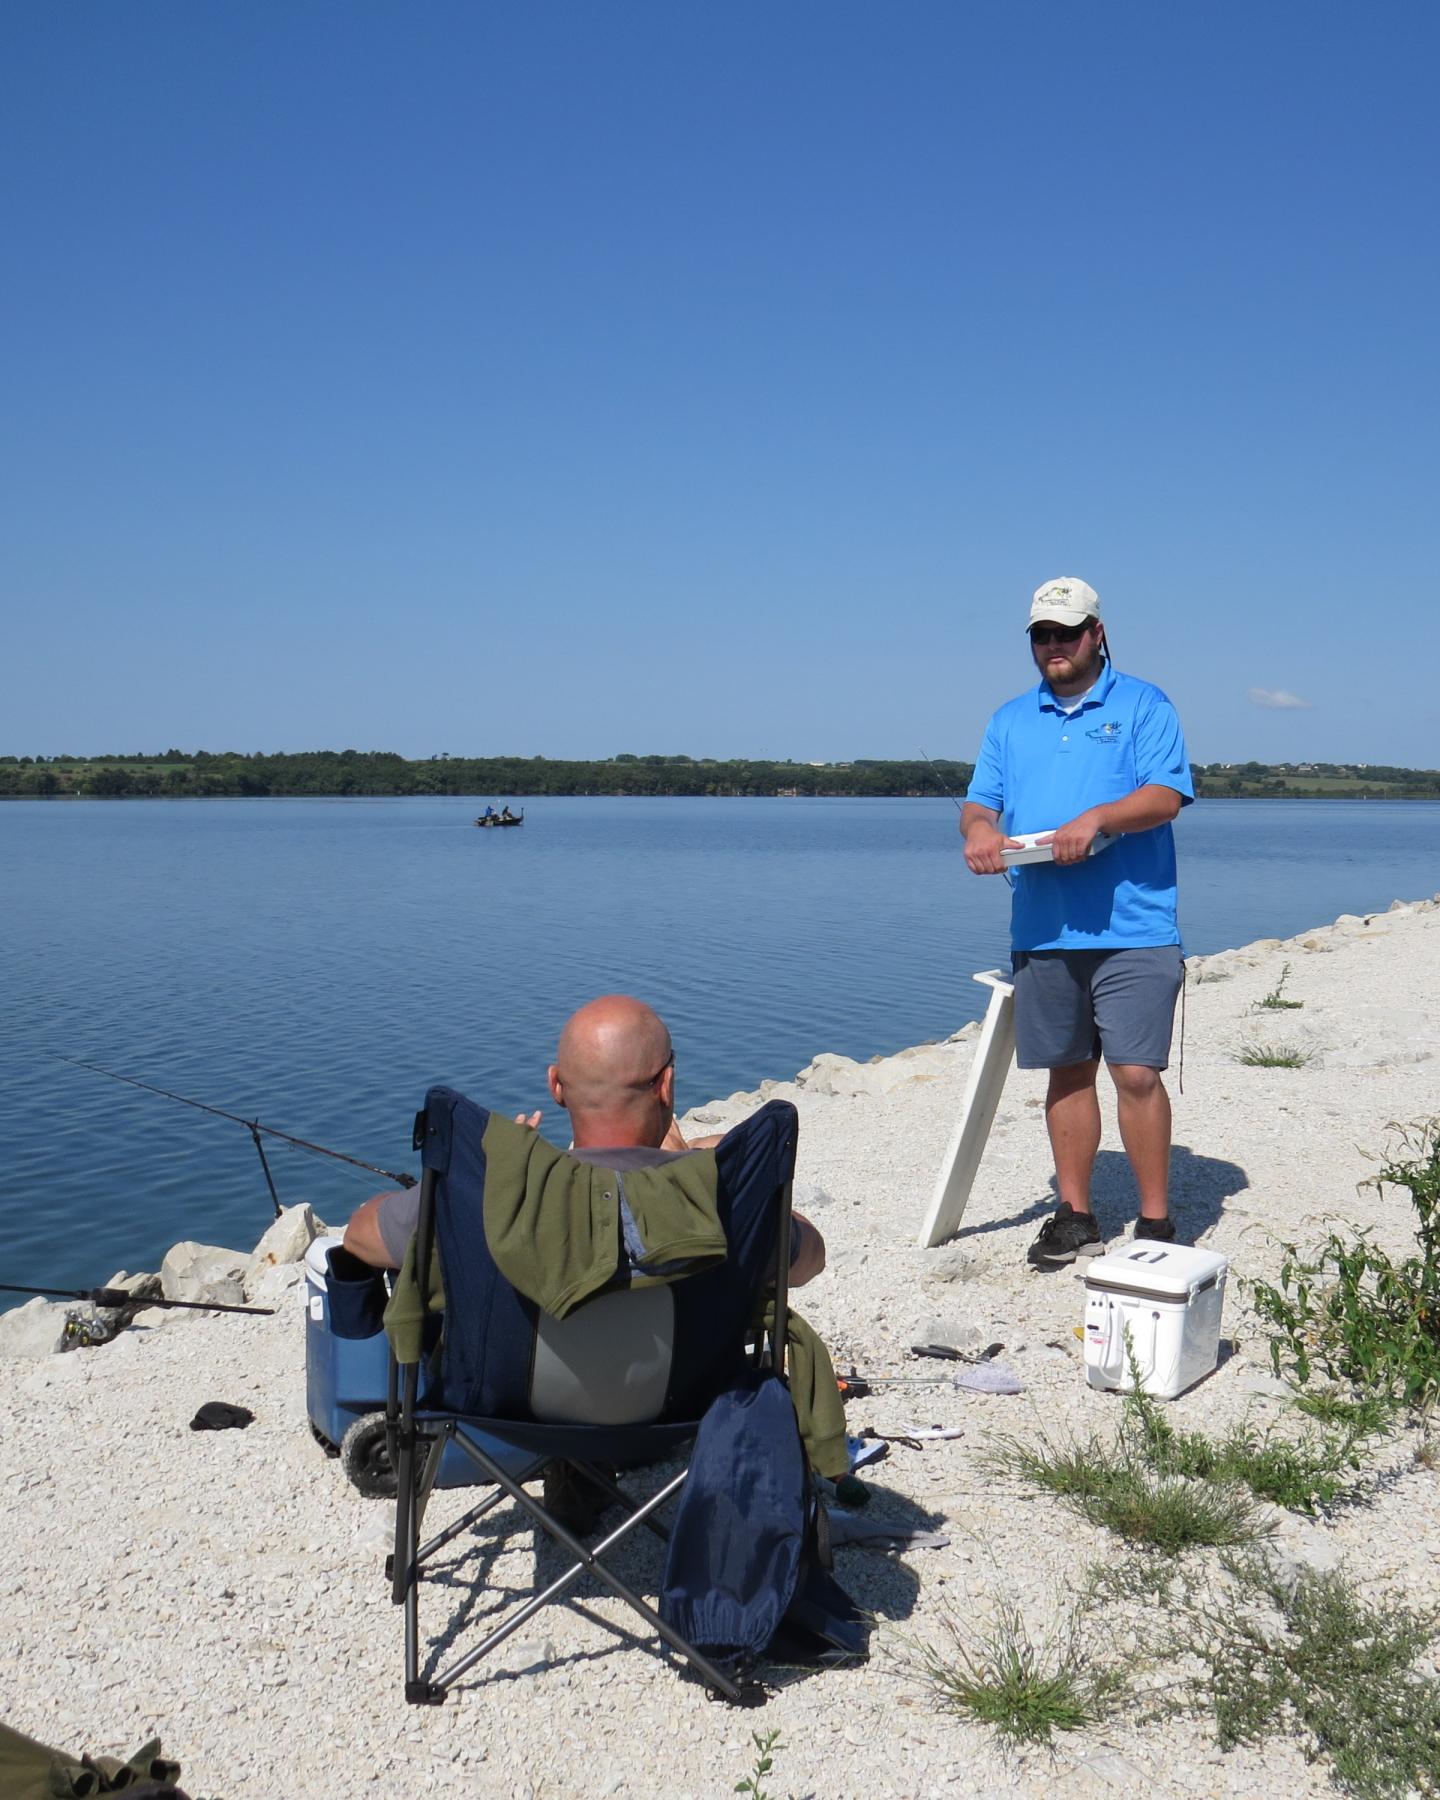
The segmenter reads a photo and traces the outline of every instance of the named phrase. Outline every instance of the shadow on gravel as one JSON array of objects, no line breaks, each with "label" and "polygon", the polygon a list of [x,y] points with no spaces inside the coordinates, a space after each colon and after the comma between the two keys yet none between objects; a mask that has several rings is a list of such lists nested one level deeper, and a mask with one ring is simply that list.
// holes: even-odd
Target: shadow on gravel
[{"label": "shadow on gravel", "polygon": [[[1248,1174],[1238,1165],[1220,1158],[1196,1154],[1183,1144],[1172,1146],[1170,1172],[1171,1211],[1181,1241],[1192,1244],[1219,1222],[1228,1200],[1249,1188]],[[1092,1202],[1101,1230],[1107,1238],[1127,1230],[1138,1213],[1138,1200],[1128,1160],[1122,1151],[1103,1150],[1097,1155],[1092,1183]],[[956,1243],[1049,1218],[1059,1198],[1052,1174],[1048,1198],[1032,1202],[1006,1216],[967,1228],[963,1222],[954,1239]]]}]

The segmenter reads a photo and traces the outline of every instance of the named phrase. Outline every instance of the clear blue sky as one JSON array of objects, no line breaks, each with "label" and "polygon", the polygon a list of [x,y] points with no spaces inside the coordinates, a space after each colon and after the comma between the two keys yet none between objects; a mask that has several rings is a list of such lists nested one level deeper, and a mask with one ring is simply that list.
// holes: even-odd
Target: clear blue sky
[{"label": "clear blue sky", "polygon": [[1079,574],[1102,593],[1120,665],[1157,681],[1178,701],[1195,760],[1350,759],[1434,767],[1440,600],[1437,353],[1440,6],[1310,0],[1188,3],[720,0],[10,1],[0,28],[0,313],[7,356],[0,452],[6,693],[0,752],[358,748],[477,754],[973,755],[988,711],[1031,680],[1022,631],[1030,589],[1052,575]]}]

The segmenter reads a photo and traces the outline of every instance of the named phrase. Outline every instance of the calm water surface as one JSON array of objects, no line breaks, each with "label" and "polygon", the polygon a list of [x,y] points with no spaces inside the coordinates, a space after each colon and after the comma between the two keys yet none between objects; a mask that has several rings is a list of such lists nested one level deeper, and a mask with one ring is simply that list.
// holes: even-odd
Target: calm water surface
[{"label": "calm water surface", "polygon": [[[634,990],[657,1006],[674,1031],[681,1106],[792,1074],[823,1049],[863,1057],[946,1035],[983,1010],[985,992],[968,977],[1007,960],[1008,894],[1002,882],[969,877],[960,854],[954,809],[946,800],[530,800],[523,831],[475,832],[473,800],[269,800],[37,802],[0,805],[0,891],[6,935],[0,1005],[0,1280],[80,1286],[157,1260],[181,1236],[249,1247],[271,1216],[257,1158],[244,1130],[45,1058],[45,1050],[90,1059],[397,1169],[410,1168],[409,1122],[428,1085],[443,1080],[507,1111],[546,1105],[543,1077],[560,1021],[581,1000],[607,990]],[[1202,953],[1432,894],[1440,865],[1440,803],[1210,801],[1186,809],[1178,825],[1185,948]],[[340,1220],[377,1182],[278,1145],[273,1160],[281,1195]],[[563,1122],[551,1107],[546,1124],[562,1142]]]}]

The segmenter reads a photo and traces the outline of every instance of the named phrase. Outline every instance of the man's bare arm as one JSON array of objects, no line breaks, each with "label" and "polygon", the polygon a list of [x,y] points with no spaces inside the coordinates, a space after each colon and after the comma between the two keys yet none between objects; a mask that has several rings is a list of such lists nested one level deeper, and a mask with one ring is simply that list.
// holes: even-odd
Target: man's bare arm
[{"label": "man's bare arm", "polygon": [[378,1225],[378,1212],[383,1202],[392,1196],[380,1193],[367,1201],[352,1215],[344,1234],[344,1247],[360,1260],[372,1266],[384,1269],[392,1269],[398,1267],[386,1247]]},{"label": "man's bare arm", "polygon": [[964,840],[966,865],[976,874],[1004,873],[1003,849],[1014,846],[1014,840],[1005,836],[999,829],[1000,812],[967,800],[962,807],[960,830]]},{"label": "man's bare arm", "polygon": [[1086,857],[1097,834],[1102,831],[1112,835],[1141,832],[1172,821],[1181,810],[1182,798],[1177,791],[1161,784],[1144,784],[1118,800],[1090,808],[1055,831],[1052,843],[1052,859],[1058,864],[1075,863]]}]

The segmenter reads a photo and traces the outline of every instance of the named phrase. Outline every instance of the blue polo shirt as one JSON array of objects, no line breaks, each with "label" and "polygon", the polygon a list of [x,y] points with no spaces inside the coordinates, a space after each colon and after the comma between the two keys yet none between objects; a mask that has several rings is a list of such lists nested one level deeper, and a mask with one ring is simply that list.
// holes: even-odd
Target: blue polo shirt
[{"label": "blue polo shirt", "polygon": [[[1046,681],[997,710],[987,728],[966,798],[1003,814],[1008,835],[1054,830],[1088,808],[1120,799],[1147,783],[1168,786],[1188,805],[1194,797],[1186,748],[1175,708],[1156,686],[1116,671],[1107,662],[1100,678],[1073,714],[1063,712]],[[1123,836],[1082,863],[1061,867],[1047,862],[1013,869],[1012,945],[1015,950],[1121,948],[1178,944],[1175,849],[1169,823]]]}]

